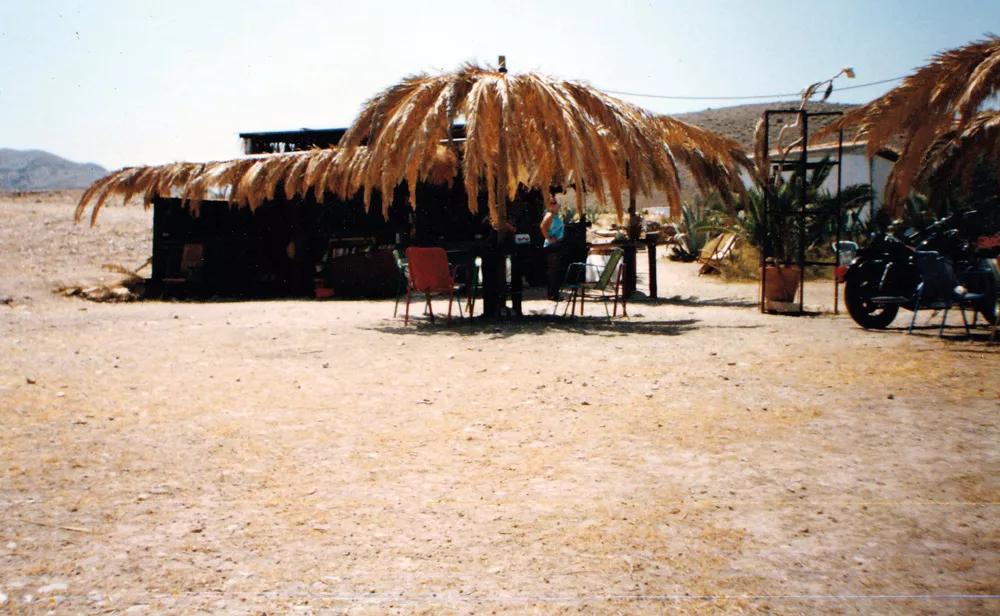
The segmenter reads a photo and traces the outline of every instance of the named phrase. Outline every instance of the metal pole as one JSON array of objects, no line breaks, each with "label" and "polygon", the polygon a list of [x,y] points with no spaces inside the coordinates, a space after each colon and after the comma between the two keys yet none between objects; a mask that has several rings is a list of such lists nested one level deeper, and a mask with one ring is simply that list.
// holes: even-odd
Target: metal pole
[{"label": "metal pole", "polygon": [[809,112],[800,110],[802,146],[800,160],[800,197],[798,258],[800,267],[799,312],[804,312],[805,254],[806,218],[806,211],[808,194],[807,189],[806,175],[808,171],[808,124]]},{"label": "metal pole", "polygon": [[629,166],[626,162],[626,173],[628,180],[629,194],[628,223],[626,236],[628,241],[624,249],[625,267],[625,275],[623,295],[628,298],[635,292],[637,284],[637,244],[641,230],[634,227],[636,212],[636,203],[635,186]]},{"label": "metal pole", "polygon": [[766,312],[766,259],[770,237],[768,221],[770,181],[769,144],[770,117],[771,111],[765,110],[764,114],[763,161],[758,161],[765,171],[765,175],[762,179],[764,185],[762,186],[763,196],[762,227],[763,233],[759,256],[760,266],[760,313]]},{"label": "metal pole", "polygon": [[656,251],[658,233],[650,237],[651,233],[647,233],[647,243],[646,241],[649,269],[649,299],[657,299],[657,274]]},{"label": "metal pole", "polygon": [[839,284],[837,280],[836,271],[840,264],[840,248],[842,225],[842,199],[841,195],[842,179],[843,134],[843,130],[839,130],[838,135],[837,181],[836,214],[836,232],[834,276],[834,315],[839,314]]}]

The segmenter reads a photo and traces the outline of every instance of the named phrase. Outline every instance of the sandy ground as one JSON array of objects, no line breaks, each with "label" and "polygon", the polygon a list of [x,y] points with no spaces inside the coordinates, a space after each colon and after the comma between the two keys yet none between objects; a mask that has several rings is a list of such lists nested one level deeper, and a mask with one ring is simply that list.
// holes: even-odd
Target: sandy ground
[{"label": "sandy ground", "polygon": [[[757,288],[697,278],[694,266],[662,262],[659,272],[662,302],[631,305],[632,318],[443,326],[392,320],[392,302],[299,301],[99,304],[50,294],[56,284],[114,278],[101,263],[139,264],[148,256],[150,215],[138,209],[109,208],[95,230],[72,224],[67,196],[0,200],[0,295],[12,300],[0,310],[0,609],[15,613],[489,613],[594,613],[746,611],[864,613],[983,613],[1000,611],[1000,453],[998,435],[1000,347],[977,340],[939,339],[931,328],[907,337],[898,327],[882,333],[863,331],[844,316],[786,317],[760,315],[751,304]],[[814,283],[806,302],[829,303],[830,283]],[[547,311],[548,302],[532,300],[529,310]]]}]

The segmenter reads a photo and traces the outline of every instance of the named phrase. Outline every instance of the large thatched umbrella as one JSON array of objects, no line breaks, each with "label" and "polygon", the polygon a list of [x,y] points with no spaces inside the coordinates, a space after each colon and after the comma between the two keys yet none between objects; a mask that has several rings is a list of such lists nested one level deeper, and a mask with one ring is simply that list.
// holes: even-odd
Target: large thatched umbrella
[{"label": "large thatched umbrella", "polygon": [[983,156],[1000,162],[1000,116],[996,110],[985,110],[984,106],[1000,89],[1000,37],[990,35],[983,40],[936,55],[931,62],[904,79],[900,85],[877,99],[844,115],[840,120],[817,134],[818,139],[841,128],[855,128],[867,140],[868,156],[872,157],[896,138],[902,139],[903,151],[890,176],[886,198],[887,207],[898,211],[916,181],[931,178],[939,182],[970,173],[973,165]]},{"label": "large thatched umbrella", "polygon": [[[622,192],[663,192],[672,211],[679,212],[680,202],[677,160],[691,164],[695,179],[729,194],[736,188],[728,174],[730,161],[739,157],[738,146],[692,126],[656,116],[581,82],[562,80],[536,73],[510,74],[504,70],[468,64],[454,72],[437,75],[421,74],[407,78],[369,100],[340,143],[346,148],[367,144],[371,154],[359,164],[352,178],[363,191],[366,204],[375,188],[387,195],[405,180],[413,203],[416,182],[427,174],[437,145],[446,141],[456,149],[471,211],[477,211],[479,191],[485,190],[492,224],[497,227],[506,219],[506,200],[513,198],[520,186],[539,190],[547,197],[551,186],[576,187],[577,209],[582,210],[584,190],[594,193],[602,203],[612,202],[620,217],[624,209]],[[467,137],[461,147],[450,139],[452,125],[465,120]]]}]

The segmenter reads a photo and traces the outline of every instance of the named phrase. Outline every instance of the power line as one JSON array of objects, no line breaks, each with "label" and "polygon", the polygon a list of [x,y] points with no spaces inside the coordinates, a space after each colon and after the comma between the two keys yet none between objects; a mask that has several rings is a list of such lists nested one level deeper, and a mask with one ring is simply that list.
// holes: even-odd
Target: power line
[{"label": "power line", "polygon": [[[761,95],[737,96],[691,96],[650,94],[610,90],[603,90],[608,93],[620,95],[649,98],[680,100],[735,100],[766,99],[786,97],[796,97],[802,95],[802,91],[791,93],[784,93]],[[906,77],[905,75],[851,86],[835,88],[835,92],[856,89],[898,81]]]}]

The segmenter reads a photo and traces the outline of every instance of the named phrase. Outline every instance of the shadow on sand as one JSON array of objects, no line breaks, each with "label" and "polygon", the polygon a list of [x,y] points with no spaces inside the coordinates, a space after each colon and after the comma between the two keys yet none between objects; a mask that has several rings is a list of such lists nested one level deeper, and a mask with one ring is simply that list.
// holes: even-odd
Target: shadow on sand
[{"label": "shadow on sand", "polygon": [[[948,343],[958,343],[945,347],[951,351],[961,353],[971,353],[1000,354],[1000,334],[994,341],[990,340],[992,326],[985,327],[980,324],[967,335],[962,325],[953,326],[949,323],[945,329],[944,336],[939,336],[940,324],[919,324],[914,327],[912,333],[908,333],[909,326],[893,327],[882,329],[866,330],[870,334],[886,336],[910,336],[915,339],[924,340],[931,340],[935,339]],[[934,349],[914,349],[914,352],[926,352]]]},{"label": "shadow on sand", "polygon": [[[521,335],[542,335],[549,332],[562,332],[588,336],[613,336],[638,335],[674,336],[701,329],[695,325],[701,322],[697,319],[663,320],[652,321],[646,320],[616,319],[610,320],[604,317],[584,317],[568,318],[536,313],[518,319],[504,320],[486,320],[479,318],[452,321],[449,326],[440,319],[432,324],[426,318],[412,319],[409,326],[404,326],[401,321],[391,321],[386,324],[366,329],[383,333],[402,335],[433,335],[486,336],[494,338],[508,338]],[[710,326],[710,328],[740,329],[760,327],[759,326]]]},{"label": "shadow on sand", "polygon": [[652,299],[646,298],[630,301],[630,305],[650,305],[655,306],[666,305],[692,307],[723,307],[756,308],[759,303],[755,300],[736,298],[702,298],[695,296],[688,296],[674,295],[676,296]]}]

